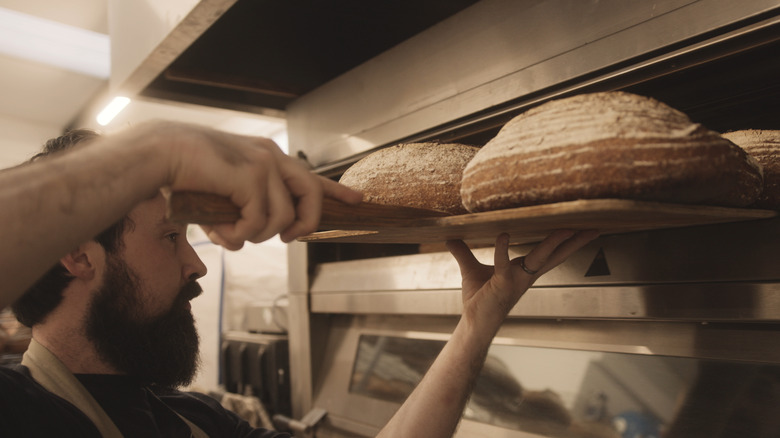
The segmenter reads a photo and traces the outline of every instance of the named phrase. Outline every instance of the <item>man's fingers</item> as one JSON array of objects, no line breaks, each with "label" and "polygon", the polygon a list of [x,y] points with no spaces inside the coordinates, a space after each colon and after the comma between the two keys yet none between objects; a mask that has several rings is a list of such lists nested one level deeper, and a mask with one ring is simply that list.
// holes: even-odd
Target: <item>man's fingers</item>
[{"label": "man's fingers", "polygon": [[[261,233],[267,228],[268,220],[267,214],[268,208],[267,199],[264,197],[255,197],[250,199],[241,209],[241,217],[234,223],[224,223],[207,226],[203,224],[201,227],[213,243],[220,245],[230,250],[238,250],[242,248],[245,241],[250,241]],[[237,204],[240,202],[233,201]]]},{"label": "man's fingers", "polygon": [[560,230],[552,233],[527,254],[523,260],[519,259],[515,259],[515,264],[524,263],[527,268],[532,271],[541,271],[544,267],[548,258],[559,245],[572,237],[576,232],[569,230]]},{"label": "man's fingers", "polygon": [[[292,200],[279,175],[274,168],[270,168],[267,172],[259,175],[253,184],[264,189],[251,193],[236,193],[231,199],[238,205],[242,205],[240,219],[233,224],[220,224],[212,226],[208,235],[212,241],[232,250],[240,249],[245,241],[257,243],[269,239],[286,228],[293,222],[295,215]],[[248,198],[243,200],[242,195]]]},{"label": "man's fingers", "polygon": [[[598,232],[591,230],[575,232],[570,230],[555,231],[533,249],[522,261],[529,270],[537,271],[536,275],[540,275],[552,269],[564,261],[572,254],[589,242],[598,236]],[[516,264],[521,263],[521,259],[517,259],[512,262]]]},{"label": "man's fingers", "polygon": [[318,225],[321,218],[323,196],[334,198],[346,203],[353,204],[359,203],[362,199],[362,193],[358,192],[327,178],[312,173],[298,162],[284,160],[284,166],[285,171],[284,182],[295,203],[295,221],[280,233],[280,238],[285,242],[289,242],[298,237],[316,231]]},{"label": "man's fingers", "polygon": [[[230,249],[240,249],[244,241],[259,242],[278,234],[285,243],[316,230],[321,218],[322,200],[324,195],[351,204],[360,203],[362,194],[338,183],[313,173],[299,161],[286,155],[271,139],[237,136],[206,129],[204,136],[196,136],[205,155],[213,161],[203,168],[202,160],[187,160],[174,166],[175,181],[171,183],[173,187],[190,190],[197,190],[229,196],[233,203],[241,207],[241,218],[233,224],[222,224],[210,227],[208,234],[213,241]],[[195,172],[190,171],[190,167],[208,170],[211,179],[197,177]],[[199,154],[189,154],[184,157],[199,157]]]},{"label": "man's fingers", "polygon": [[318,225],[321,217],[322,198],[319,196],[305,196],[298,199],[295,208],[295,221],[280,233],[280,238],[283,242],[288,243],[300,236],[306,235],[316,231]]},{"label": "man's fingers", "polygon": [[266,219],[265,226],[259,228],[255,234],[250,236],[247,240],[256,243],[264,241],[274,236],[290,226],[295,221],[296,215],[295,209],[292,198],[286,189],[284,183],[279,179],[271,177],[268,182],[268,204],[265,211]]},{"label": "man's fingers", "polygon": [[575,252],[599,236],[598,230],[586,230],[578,232],[572,237],[566,241],[562,242],[548,258],[543,268],[546,272],[565,261],[570,256]]},{"label": "man's fingers", "polygon": [[286,181],[288,188],[293,196],[297,198],[296,211],[296,221],[281,233],[280,238],[285,242],[291,241],[297,237],[316,231],[318,225],[321,218],[323,197],[330,197],[349,204],[358,204],[362,199],[362,193],[316,174],[313,178],[290,179]]},{"label": "man's fingers", "polygon": [[324,196],[335,199],[350,204],[356,204],[361,202],[363,198],[363,194],[360,192],[350,188],[344,185],[323,177],[319,176],[322,182],[322,185]]},{"label": "man's fingers", "polygon": [[263,234],[268,227],[268,218],[265,213],[268,211],[268,207],[261,207],[257,205],[257,200],[253,200],[242,208],[241,213],[241,217],[237,222],[233,223],[216,224],[211,226],[202,226],[211,241],[230,250],[238,250],[242,248],[245,241],[252,241]]},{"label": "man's fingers", "polygon": [[234,224],[218,224],[210,227],[202,226],[210,241],[216,244],[222,246],[227,249],[235,251],[241,249],[244,243],[244,239],[229,240],[222,236],[233,235],[235,226]]},{"label": "man's fingers", "polygon": [[461,240],[450,240],[446,242],[446,246],[457,262],[460,268],[461,274],[463,276],[473,268],[481,265],[479,261],[475,258],[473,254],[466,244]]},{"label": "man's fingers", "polygon": [[285,242],[289,242],[299,236],[308,234],[316,230],[320,220],[321,216],[323,193],[323,189],[316,177],[312,179],[307,170],[307,175],[301,175],[301,177],[292,179],[287,179],[285,183],[290,193],[295,199],[294,214],[294,221],[280,233],[280,238]]},{"label": "man's fingers", "polygon": [[507,273],[511,266],[508,252],[509,242],[509,235],[505,233],[501,233],[496,239],[494,254],[494,266],[496,274],[502,274]]}]

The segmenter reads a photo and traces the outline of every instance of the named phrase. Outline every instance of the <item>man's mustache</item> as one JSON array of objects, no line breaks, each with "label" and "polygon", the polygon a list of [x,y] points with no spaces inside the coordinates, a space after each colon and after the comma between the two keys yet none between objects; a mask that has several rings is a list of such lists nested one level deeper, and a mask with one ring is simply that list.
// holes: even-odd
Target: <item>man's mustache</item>
[{"label": "man's mustache", "polygon": [[180,291],[179,295],[177,299],[182,302],[186,302],[191,300],[201,295],[203,291],[202,288],[197,281],[190,281],[183,286]]}]

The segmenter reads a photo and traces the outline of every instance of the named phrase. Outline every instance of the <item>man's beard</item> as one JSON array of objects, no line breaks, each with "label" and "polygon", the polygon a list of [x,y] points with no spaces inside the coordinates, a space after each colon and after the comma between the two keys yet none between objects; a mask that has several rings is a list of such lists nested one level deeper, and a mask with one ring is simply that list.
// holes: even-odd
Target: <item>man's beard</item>
[{"label": "man's beard", "polygon": [[86,336],[94,345],[99,356],[120,372],[139,379],[144,384],[153,384],[166,388],[185,386],[191,383],[199,367],[199,339],[192,314],[188,305],[189,300],[199,295],[203,291],[197,282],[191,281],[181,289],[170,310],[160,316],[149,318],[142,315],[142,304],[139,300],[140,279],[119,257],[108,255],[104,281],[91,302],[86,321]]}]

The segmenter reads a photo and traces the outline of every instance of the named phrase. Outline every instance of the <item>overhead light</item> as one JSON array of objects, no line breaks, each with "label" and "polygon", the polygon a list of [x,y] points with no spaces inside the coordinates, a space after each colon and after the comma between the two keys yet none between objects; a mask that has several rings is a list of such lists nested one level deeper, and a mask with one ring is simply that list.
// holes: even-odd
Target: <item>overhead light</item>
[{"label": "overhead light", "polygon": [[98,115],[96,118],[97,122],[102,126],[106,126],[108,124],[130,103],[130,99],[126,97],[118,96],[113,99]]},{"label": "overhead light", "polygon": [[110,41],[108,35],[72,26],[3,8],[0,8],[0,53],[11,56],[55,66],[64,69],[104,79],[110,76]]}]

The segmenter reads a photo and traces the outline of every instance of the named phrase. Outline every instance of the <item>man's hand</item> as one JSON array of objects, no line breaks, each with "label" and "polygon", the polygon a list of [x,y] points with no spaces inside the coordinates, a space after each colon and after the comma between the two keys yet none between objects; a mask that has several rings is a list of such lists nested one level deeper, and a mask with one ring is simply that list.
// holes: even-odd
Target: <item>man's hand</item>
[{"label": "man's hand", "polygon": [[169,170],[168,184],[171,190],[194,190],[226,196],[241,209],[241,219],[235,223],[203,227],[211,240],[230,249],[241,249],[244,241],[261,242],[277,234],[286,242],[315,231],[320,219],[323,195],[351,204],[360,202],[362,194],[335,182],[312,173],[298,160],[288,156],[270,139],[235,135],[199,126],[168,125],[163,123],[144,128],[161,132],[170,139]]},{"label": "man's hand", "polygon": [[[459,264],[462,277],[463,299],[464,308],[463,315],[474,326],[496,331],[504,318],[527,290],[539,277],[564,261],[573,253],[598,236],[596,231],[584,231],[578,232],[564,230],[553,233],[540,243],[527,255],[510,261],[508,252],[509,236],[504,234],[497,237],[494,257],[494,266],[485,265],[478,262],[469,249],[462,241],[449,241],[446,245]],[[524,262],[527,270],[535,273],[531,274],[522,268]]]}]

